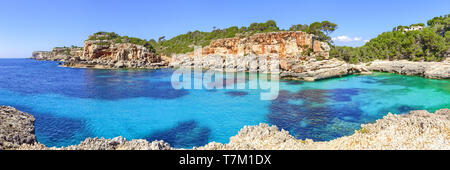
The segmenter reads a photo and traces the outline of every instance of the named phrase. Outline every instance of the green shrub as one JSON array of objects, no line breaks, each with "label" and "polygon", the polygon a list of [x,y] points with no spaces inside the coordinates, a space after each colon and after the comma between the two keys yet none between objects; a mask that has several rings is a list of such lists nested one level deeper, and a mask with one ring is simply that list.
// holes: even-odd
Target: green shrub
[{"label": "green shrub", "polygon": [[[390,32],[384,32],[368,42],[364,46],[358,47],[332,46],[330,53],[330,57],[335,58],[340,58],[350,63],[367,62],[377,59],[388,60],[397,60],[404,59],[412,61],[419,61],[424,59],[426,61],[442,61],[446,52],[450,47],[449,39],[450,33],[443,33],[441,32],[449,29],[449,16],[445,15],[444,17],[436,17],[428,21],[428,27],[420,30],[404,32],[403,30],[404,26],[399,26],[395,28]],[[425,24],[414,24],[410,26],[418,25],[422,26]]]}]

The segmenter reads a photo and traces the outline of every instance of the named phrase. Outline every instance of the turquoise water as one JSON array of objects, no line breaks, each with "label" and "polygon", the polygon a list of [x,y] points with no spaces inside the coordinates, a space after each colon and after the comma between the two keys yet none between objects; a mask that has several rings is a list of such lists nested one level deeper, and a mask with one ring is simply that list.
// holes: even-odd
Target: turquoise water
[{"label": "turquoise water", "polygon": [[[450,80],[435,80],[412,76],[407,76],[384,73],[362,76],[356,75],[311,82],[281,80],[278,99],[270,101],[260,100],[260,93],[267,90],[255,89],[215,89],[211,90],[183,89],[179,90],[173,89],[170,81],[173,70],[169,69],[151,70],[99,70],[66,68],[58,67],[56,62],[21,59],[0,59],[0,105],[9,105],[30,113],[36,117],[35,127],[38,141],[48,146],[64,146],[76,144],[88,137],[101,137],[110,138],[121,136],[130,139],[165,140],[173,146],[186,148],[203,145],[212,141],[225,143],[245,125],[256,125],[260,123],[267,123],[287,130],[298,139],[308,138],[320,141],[325,141],[352,134],[361,124],[375,121],[390,112],[397,113],[404,113],[410,110],[424,109],[430,111],[450,107]],[[247,78],[246,83],[258,80]]]}]

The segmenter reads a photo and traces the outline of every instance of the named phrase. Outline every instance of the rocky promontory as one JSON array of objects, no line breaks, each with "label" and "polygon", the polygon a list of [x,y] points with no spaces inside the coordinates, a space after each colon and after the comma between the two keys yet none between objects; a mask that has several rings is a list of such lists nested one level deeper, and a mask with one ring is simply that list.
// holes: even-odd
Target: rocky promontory
[{"label": "rocky promontory", "polygon": [[[332,149],[343,150],[358,150],[362,149],[375,150],[417,150],[421,149],[444,150],[450,149],[450,109],[437,110],[434,114],[423,110],[412,111],[407,114],[401,114],[399,115],[390,113],[374,123],[365,124],[361,125],[361,129],[356,131],[353,135],[341,137],[331,141],[325,142],[315,142],[309,139],[303,140],[298,140],[286,131],[266,124],[261,124],[257,126],[245,126],[237,135],[230,138],[230,142],[226,144],[212,142],[204,146],[192,148],[196,150],[286,150],[328,150]],[[1,149],[40,150],[171,150],[177,148],[172,148],[169,144],[163,141],[157,141],[149,142],[143,139],[135,139],[130,141],[121,137],[117,137],[112,139],[96,138],[88,138],[77,145],[59,148],[46,146],[36,142],[36,138],[34,134],[34,117],[27,113],[21,112],[11,107],[2,106],[0,109],[0,126],[1,124],[0,143]]]},{"label": "rocky promontory", "polygon": [[83,55],[83,48],[81,47],[56,47],[51,50],[53,51],[36,51],[32,53],[32,57],[31,58],[38,60],[57,61],[62,61],[69,60],[70,58]]},{"label": "rocky promontory", "polygon": [[52,52],[38,51],[33,53],[32,58],[39,60],[61,61],[63,66],[67,67],[84,68],[115,69],[120,68],[143,68],[152,69],[166,67],[167,63],[158,56],[143,45],[133,43],[126,38],[120,39],[121,41],[117,41],[117,37],[112,37],[113,35],[104,32],[100,32],[90,36],[84,43],[84,48],[64,48],[62,51],[58,48],[54,48]]}]

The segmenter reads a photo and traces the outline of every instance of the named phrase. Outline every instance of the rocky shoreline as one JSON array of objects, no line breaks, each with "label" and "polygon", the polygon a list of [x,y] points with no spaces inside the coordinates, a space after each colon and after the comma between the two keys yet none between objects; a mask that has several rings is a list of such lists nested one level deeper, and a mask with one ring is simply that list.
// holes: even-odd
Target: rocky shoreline
[{"label": "rocky shoreline", "polygon": [[394,73],[406,75],[415,75],[422,76],[426,78],[439,79],[450,79],[450,58],[448,58],[441,62],[415,62],[403,60],[395,61],[387,61],[377,60],[367,64],[367,69],[374,71],[378,71]]},{"label": "rocky shoreline", "polygon": [[[440,109],[433,114],[422,110],[412,111],[408,114],[396,115],[390,113],[382,118],[373,123],[361,125],[361,129],[357,131],[352,135],[343,137],[327,142],[315,142],[309,139],[305,140],[300,140],[296,139],[286,131],[278,129],[276,126],[270,126],[266,124],[262,124],[255,126],[245,126],[237,135],[230,138],[230,142],[226,144],[212,142],[204,146],[191,148],[195,150],[362,150],[420,150],[424,149],[429,150],[446,150],[450,149],[450,109]],[[59,148],[46,146],[37,142],[34,133],[34,117],[30,114],[19,111],[11,107],[5,106],[0,106],[0,149],[25,150],[171,150],[180,148],[173,148],[167,143],[163,141],[155,141],[151,142],[141,139],[137,139],[129,141],[120,136],[113,139],[95,138],[88,138],[77,145]]]},{"label": "rocky shoreline", "polygon": [[190,68],[194,67],[211,70],[230,71],[242,72],[242,71],[280,74],[280,78],[311,81],[354,74],[370,74],[374,71],[388,72],[407,75],[416,75],[434,79],[450,79],[450,57],[441,62],[415,62],[403,60],[397,61],[382,61],[378,60],[367,63],[355,64],[350,64],[335,58],[329,58],[330,47],[327,43],[316,40],[314,35],[298,31],[281,32],[259,33],[251,36],[220,39],[212,40],[210,45],[193,52],[169,57],[156,55],[144,46],[125,42],[118,43],[114,40],[108,40],[108,34],[93,34],[84,43],[84,47],[64,47],[54,48],[51,52],[39,51],[33,53],[32,58],[38,60],[60,61],[62,67],[83,68],[108,69],[137,68],[142,69],[177,68]]},{"label": "rocky shoreline", "polygon": [[33,144],[38,140],[36,140],[34,124],[35,118],[31,115],[27,113],[19,111],[13,107],[5,106],[0,106],[0,150],[12,148],[16,148],[23,144]]}]

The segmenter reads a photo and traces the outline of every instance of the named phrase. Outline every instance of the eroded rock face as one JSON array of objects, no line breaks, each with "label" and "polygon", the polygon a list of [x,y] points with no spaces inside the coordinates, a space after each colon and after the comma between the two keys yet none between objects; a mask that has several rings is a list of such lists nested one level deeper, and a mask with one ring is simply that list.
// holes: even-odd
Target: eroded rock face
[{"label": "eroded rock face", "polygon": [[64,62],[63,66],[74,67],[106,68],[158,68],[167,65],[160,57],[153,53],[143,46],[130,43],[115,43],[111,40],[87,40],[84,44],[84,49],[82,57],[78,58],[74,57]]},{"label": "eroded rock face", "polygon": [[321,55],[325,58],[329,57],[328,51],[330,50],[328,44],[314,39],[312,34],[308,34],[300,31],[295,32],[291,31],[292,32],[283,32],[261,33],[246,37],[238,37],[213,40],[210,45],[202,49],[202,55],[209,55],[211,54],[223,56],[228,55],[243,56],[251,54],[262,56],[270,56],[277,55],[281,57],[288,57],[301,56],[303,51],[304,52],[310,49],[312,50],[312,55],[316,56]]},{"label": "eroded rock face", "polygon": [[357,73],[360,74],[362,73],[367,74],[371,73],[368,69],[361,65],[349,64],[343,61],[333,58],[333,59],[318,61],[314,59],[306,61],[299,61],[291,66],[289,70],[285,70],[280,74],[282,78],[289,79],[301,79],[307,81],[313,81],[321,79],[336,77]]},{"label": "eroded rock face", "polygon": [[39,60],[61,61],[63,66],[69,67],[88,68],[103,68],[107,69],[112,68],[159,68],[167,66],[167,62],[161,59],[161,57],[153,53],[143,46],[130,43],[117,43],[112,40],[86,40],[84,44],[84,48],[54,48],[51,52],[39,51],[33,52],[32,58]]},{"label": "eroded rock face", "polygon": [[58,61],[62,61],[70,59],[70,58],[83,56],[83,48],[73,47],[75,48],[69,47],[55,47],[57,48],[53,48],[52,51],[36,51],[32,53],[32,57],[31,58],[38,60]]},{"label": "eroded rock face", "polygon": [[415,62],[403,60],[397,61],[390,61],[378,60],[371,62],[367,68],[374,71],[379,71],[395,73],[409,75],[416,75],[423,76],[427,78],[446,79],[450,78],[450,58],[442,62]]},{"label": "eroded rock face", "polygon": [[19,111],[13,107],[5,106],[0,106],[0,150],[5,149],[13,149],[18,147],[23,144],[32,144],[36,142],[35,130],[34,125],[35,118],[31,115],[27,113]]},{"label": "eroded rock face", "polygon": [[262,33],[247,37],[238,37],[223,39],[213,40],[210,45],[192,53],[179,55],[173,57],[169,66],[176,67],[199,67],[209,69],[231,71],[244,71],[268,73],[281,73],[282,77],[307,80],[314,80],[350,74],[354,72],[359,72],[364,69],[355,67],[337,59],[328,60],[330,47],[328,43],[315,40],[313,35],[302,32],[274,32],[272,33]]}]

